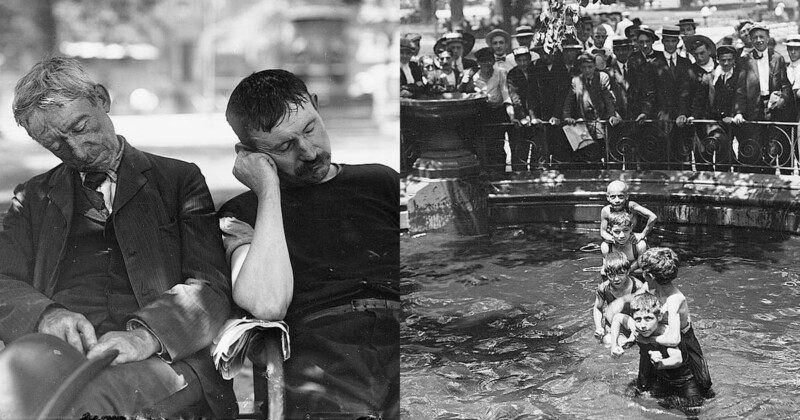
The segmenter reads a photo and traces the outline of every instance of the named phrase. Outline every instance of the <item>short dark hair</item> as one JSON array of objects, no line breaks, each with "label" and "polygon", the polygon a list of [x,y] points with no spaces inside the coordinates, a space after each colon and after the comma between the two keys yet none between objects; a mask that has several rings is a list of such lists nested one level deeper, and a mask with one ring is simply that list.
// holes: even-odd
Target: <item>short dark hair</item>
[{"label": "short dark hair", "polygon": [[603,265],[605,269],[605,273],[608,275],[623,274],[629,274],[631,263],[623,252],[619,251],[615,251],[610,253],[603,259]]},{"label": "short dark hair", "polygon": [[608,225],[609,229],[614,226],[618,226],[632,228],[632,219],[630,214],[623,211],[617,212],[610,212],[608,220]]},{"label": "short dark hair", "polygon": [[250,132],[254,130],[269,132],[289,114],[296,111],[312,100],[304,82],[292,73],[281,69],[269,69],[253,73],[241,81],[235,88],[230,96],[225,114],[228,122],[241,142],[252,146]]},{"label": "short dark hair", "polygon": [[671,249],[664,247],[649,248],[640,256],[639,263],[642,271],[653,276],[657,284],[668,284],[674,280],[677,276],[679,263],[677,254]]},{"label": "short dark hair", "polygon": [[646,292],[641,294],[635,295],[630,302],[630,306],[633,312],[637,312],[642,311],[654,314],[659,315],[661,311],[661,306],[656,296],[648,292]]}]

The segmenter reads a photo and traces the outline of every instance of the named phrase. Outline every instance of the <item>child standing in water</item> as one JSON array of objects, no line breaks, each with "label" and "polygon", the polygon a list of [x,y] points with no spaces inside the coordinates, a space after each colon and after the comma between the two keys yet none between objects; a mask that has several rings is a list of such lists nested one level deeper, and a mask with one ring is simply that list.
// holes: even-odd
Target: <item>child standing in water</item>
[{"label": "child standing in water", "polygon": [[609,216],[607,221],[609,234],[612,240],[611,242],[603,242],[601,245],[601,250],[604,257],[610,253],[616,251],[622,252],[631,263],[631,270],[635,270],[638,266],[638,258],[647,248],[645,241],[637,238],[632,231],[632,222],[630,214],[623,212],[612,212]]},{"label": "child standing in water", "polygon": [[[696,415],[706,395],[702,389],[701,380],[694,373],[691,362],[690,350],[685,342],[681,342],[677,347],[669,347],[655,343],[658,337],[663,336],[667,326],[659,321],[663,314],[658,297],[649,293],[642,293],[633,297],[630,303],[633,315],[618,314],[613,320],[611,330],[619,332],[621,326],[626,326],[636,333],[638,339],[649,339],[652,343],[639,343],[639,366],[636,387],[639,392],[649,391],[653,397],[660,399],[670,408],[679,408],[689,415]],[[614,342],[611,349],[612,357],[619,357],[625,350]]]},{"label": "child standing in water", "polygon": [[686,349],[689,364],[700,391],[707,398],[712,398],[714,393],[708,368],[699,343],[692,328],[691,319],[686,298],[673,283],[678,273],[678,258],[675,252],[668,248],[659,247],[650,249],[644,252],[640,259],[641,269],[649,289],[658,299],[661,309],[661,322],[665,324],[664,333],[656,337],[646,337],[640,336],[635,339],[641,344],[657,344],[674,347],[680,345]]},{"label": "child standing in water", "polygon": [[641,233],[636,234],[637,239],[642,240],[646,239],[655,224],[657,217],[653,212],[641,205],[628,199],[628,191],[627,186],[623,181],[616,180],[608,183],[606,197],[609,204],[603,207],[601,211],[601,217],[600,234],[605,243],[612,243],[614,240],[610,232],[609,220],[612,213],[617,212],[623,212],[631,215],[631,225],[634,229],[637,225],[638,217],[643,217],[647,218],[647,222]]},{"label": "child standing in water", "polygon": [[[619,328],[616,334],[607,333],[607,326],[610,325],[611,318],[606,318],[605,310],[611,303],[620,298],[631,295],[646,287],[641,281],[628,275],[631,264],[623,252],[616,251],[608,254],[604,260],[603,267],[607,280],[603,281],[597,288],[593,310],[593,317],[595,328],[594,336],[606,344],[617,344],[621,346],[626,343],[632,343],[632,339],[619,334]],[[630,307],[626,304],[621,312],[630,315]],[[633,328],[628,330],[632,332]]]}]

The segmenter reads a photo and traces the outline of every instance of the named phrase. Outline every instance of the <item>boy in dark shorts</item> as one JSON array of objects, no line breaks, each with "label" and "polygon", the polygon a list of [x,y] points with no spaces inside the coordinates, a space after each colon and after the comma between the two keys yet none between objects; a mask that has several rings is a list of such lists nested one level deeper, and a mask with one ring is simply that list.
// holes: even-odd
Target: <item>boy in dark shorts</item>
[{"label": "boy in dark shorts", "polygon": [[668,248],[659,247],[649,249],[643,253],[639,260],[643,275],[648,284],[648,288],[658,299],[661,309],[661,321],[665,326],[664,333],[656,337],[637,336],[637,343],[642,344],[658,344],[672,347],[679,346],[686,349],[686,354],[693,376],[702,395],[707,398],[713,398],[712,383],[706,362],[703,355],[702,350],[693,330],[686,298],[673,283],[678,273],[678,258],[675,252]]},{"label": "boy in dark shorts", "polygon": [[[648,392],[667,408],[676,408],[691,416],[695,416],[702,405],[705,397],[697,378],[693,372],[689,354],[690,350],[684,341],[676,347],[668,347],[654,342],[647,344],[639,342],[640,359],[636,387],[638,392]],[[654,339],[664,333],[666,326],[658,321],[663,316],[658,297],[650,293],[642,293],[633,297],[630,303],[633,315],[618,314],[612,323],[612,334],[619,331],[621,326],[625,326],[635,332],[638,338]],[[614,342],[611,352],[613,357],[619,357],[625,350]]]}]

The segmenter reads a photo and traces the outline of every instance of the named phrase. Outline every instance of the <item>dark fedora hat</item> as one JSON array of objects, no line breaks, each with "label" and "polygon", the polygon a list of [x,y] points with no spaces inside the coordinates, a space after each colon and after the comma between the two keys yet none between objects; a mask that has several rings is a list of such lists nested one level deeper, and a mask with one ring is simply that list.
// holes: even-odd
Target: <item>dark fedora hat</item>
[{"label": "dark fedora hat", "polygon": [[637,37],[640,35],[644,34],[651,38],[651,40],[656,41],[660,39],[652,29],[648,27],[642,26],[635,31]]},{"label": "dark fedora hat", "polygon": [[717,48],[716,52],[718,57],[724,54],[732,54],[736,57],[736,50],[733,46],[729,45],[722,45],[718,47]]},{"label": "dark fedora hat", "polygon": [[43,419],[64,417],[66,410],[86,384],[115,359],[118,353],[115,349],[95,359],[88,359],[80,352],[65,341],[48,334],[37,333],[24,336],[10,343],[0,354],[0,418],[28,418]]},{"label": "dark fedora hat", "polygon": [[400,41],[400,50],[406,50],[413,51],[414,47],[413,43],[410,39],[406,38],[401,38]]},{"label": "dark fedora hat", "polygon": [[694,27],[697,27],[697,23],[695,22],[693,18],[683,18],[685,19],[680,19],[678,23],[678,26],[681,26],[690,25]]},{"label": "dark fedora hat", "polygon": [[640,27],[636,25],[628,25],[624,30],[624,35],[626,38],[630,38],[635,35],[639,36],[638,35],[638,31]]},{"label": "dark fedora hat", "polygon": [[703,35],[692,35],[684,38],[684,44],[690,53],[694,53],[695,45],[699,42],[706,46],[711,55],[716,55],[716,46],[714,42],[709,38]]},{"label": "dark fedora hat", "polygon": [[460,42],[463,46],[463,56],[467,56],[471,51],[475,43],[475,38],[472,34],[464,32],[451,32],[445,34],[437,40],[434,46],[434,53],[438,54],[440,52],[446,49],[448,44],[455,42]]},{"label": "dark fedora hat", "polygon": [[479,49],[474,53],[475,57],[478,62],[485,62],[490,61],[494,62],[494,54],[490,47],[484,47]]}]

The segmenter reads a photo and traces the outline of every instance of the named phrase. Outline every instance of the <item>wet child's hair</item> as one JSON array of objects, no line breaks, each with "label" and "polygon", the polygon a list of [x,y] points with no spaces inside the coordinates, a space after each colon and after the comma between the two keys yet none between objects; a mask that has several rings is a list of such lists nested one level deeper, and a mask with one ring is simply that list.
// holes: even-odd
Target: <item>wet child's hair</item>
[{"label": "wet child's hair", "polygon": [[654,314],[659,316],[661,307],[659,303],[658,298],[653,294],[647,292],[641,294],[635,295],[632,299],[630,303],[630,307],[633,312],[642,311]]},{"label": "wet child's hair", "polygon": [[619,251],[614,251],[605,256],[603,263],[604,267],[604,271],[606,275],[627,274],[630,269],[631,263],[623,252]]},{"label": "wet child's hair", "polygon": [[661,247],[647,249],[641,256],[639,260],[639,264],[643,272],[648,273],[653,276],[657,284],[668,284],[674,280],[677,276],[679,263],[677,254],[669,248]]},{"label": "wet child's hair", "polygon": [[626,212],[610,212],[608,220],[608,228],[610,229],[615,226],[620,226],[624,228],[626,227],[631,228],[632,224],[631,215]]}]

